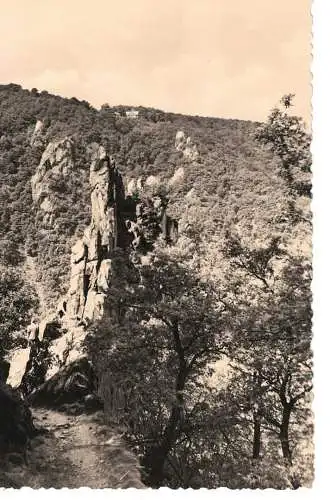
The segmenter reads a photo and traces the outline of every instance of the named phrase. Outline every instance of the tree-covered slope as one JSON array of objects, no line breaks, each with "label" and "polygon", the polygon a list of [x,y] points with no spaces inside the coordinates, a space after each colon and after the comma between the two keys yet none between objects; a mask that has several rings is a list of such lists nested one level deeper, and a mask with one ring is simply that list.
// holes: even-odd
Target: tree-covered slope
[{"label": "tree-covered slope", "polygon": [[[186,116],[138,107],[139,115],[137,119],[127,118],[125,112],[128,108],[123,106],[112,107],[105,105],[99,110],[76,98],[68,99],[42,92],[23,90],[18,84],[0,86],[0,147],[1,203],[2,207],[0,233],[3,258],[21,261],[23,256],[16,255],[18,250],[37,256],[43,276],[51,291],[64,292],[63,280],[67,273],[71,239],[77,229],[84,229],[88,223],[90,214],[88,181],[91,143],[101,143],[109,147],[124,178],[156,176],[169,179],[179,167],[184,167],[184,179],[173,187],[169,195],[170,201],[169,210],[180,220],[187,206],[201,214],[203,219],[202,230],[221,237],[229,226],[240,225],[246,233],[264,232],[278,221],[283,195],[283,186],[276,172],[276,160],[255,141],[256,124],[252,122]],[[74,139],[74,171],[66,180],[54,178],[53,189],[58,192],[60,201],[55,215],[57,223],[45,233],[42,229],[41,216],[32,202],[30,181],[37,168],[44,150],[49,142],[68,136]],[[175,136],[181,129],[197,147],[199,154],[197,159],[191,160],[175,148]],[[31,147],[31,138],[38,119],[43,122],[44,127],[38,140]]]}]

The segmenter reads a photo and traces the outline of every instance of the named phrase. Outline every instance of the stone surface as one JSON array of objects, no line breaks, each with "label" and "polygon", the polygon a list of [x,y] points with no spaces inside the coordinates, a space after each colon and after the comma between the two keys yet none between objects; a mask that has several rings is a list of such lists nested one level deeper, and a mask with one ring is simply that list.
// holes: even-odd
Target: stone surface
[{"label": "stone surface", "polygon": [[23,349],[18,349],[12,352],[10,359],[10,369],[8,379],[8,383],[14,388],[18,388],[20,385],[23,377],[26,371],[27,366],[30,356],[30,347]]},{"label": "stone surface", "polygon": [[80,359],[72,362],[61,369],[43,384],[30,394],[29,401],[35,406],[46,406],[55,408],[62,404],[82,401],[86,401],[86,396],[93,395],[96,389],[96,378],[92,367],[89,361],[85,358]]},{"label": "stone surface", "polygon": [[141,192],[143,189],[143,182],[141,177],[137,178],[133,178],[128,180],[126,184],[126,192],[127,196],[130,196],[141,193]]},{"label": "stone surface", "polygon": [[55,313],[48,316],[44,320],[40,322],[39,326],[39,330],[37,338],[41,341],[44,339],[49,340],[53,340],[61,336],[62,334],[61,328],[62,326],[57,314]]},{"label": "stone surface", "polygon": [[42,136],[44,128],[44,124],[41,120],[37,120],[35,127],[30,140],[30,145],[33,146],[42,146],[43,144],[43,140]]},{"label": "stone surface", "polygon": [[175,186],[182,183],[184,180],[185,176],[185,172],[183,167],[178,167],[180,168],[176,169],[173,175],[168,182],[169,186]]},{"label": "stone surface", "polygon": [[73,319],[82,320],[86,317],[91,321],[102,315],[104,299],[109,287],[108,281],[111,274],[111,258],[114,252],[126,238],[120,233],[127,230],[121,218],[120,208],[125,199],[124,188],[122,178],[112,158],[108,156],[104,148],[100,147],[91,165],[90,172],[91,200],[91,223],[84,233],[84,237],[73,246],[71,258],[71,277],[67,300],[67,316]]},{"label": "stone surface", "polygon": [[74,157],[74,141],[67,137],[58,141],[50,142],[43,153],[39,164],[35,173],[31,179],[32,195],[33,200],[44,213],[44,223],[46,226],[53,224],[53,214],[56,207],[56,193],[52,186],[55,183],[65,180],[75,168]]},{"label": "stone surface", "polygon": [[197,159],[199,155],[199,153],[196,145],[189,136],[185,136],[187,135],[181,130],[179,130],[176,135],[175,142],[175,149],[182,152],[184,157],[185,158],[190,161],[193,161]]},{"label": "stone surface", "polygon": [[159,186],[160,184],[160,180],[159,176],[157,176],[151,175],[147,177],[145,181],[145,185],[151,187],[155,188]]}]

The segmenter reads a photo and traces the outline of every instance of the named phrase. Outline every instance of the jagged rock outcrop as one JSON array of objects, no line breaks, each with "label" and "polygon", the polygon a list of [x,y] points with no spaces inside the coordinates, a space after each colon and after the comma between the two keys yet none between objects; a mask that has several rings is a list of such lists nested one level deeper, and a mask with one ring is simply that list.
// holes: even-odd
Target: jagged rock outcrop
[{"label": "jagged rock outcrop", "polygon": [[185,176],[185,171],[183,167],[180,167],[176,169],[173,175],[169,180],[168,184],[172,187],[183,183]]},{"label": "jagged rock outcrop", "polygon": [[143,190],[143,184],[142,179],[140,176],[138,179],[132,178],[134,179],[130,179],[127,183],[126,190],[126,192],[128,196],[132,196],[139,193]]},{"label": "jagged rock outcrop", "polygon": [[[21,388],[25,394],[31,394],[38,386],[47,392],[54,382],[56,388],[63,378],[56,378],[60,372],[66,374],[66,368],[77,366],[85,358],[84,345],[88,325],[105,317],[114,322],[118,321],[120,310],[116,289],[116,285],[126,286],[130,279],[134,279],[134,266],[152,247],[156,239],[162,235],[169,244],[175,242],[178,236],[178,223],[166,214],[167,200],[158,195],[147,197],[140,179],[131,186],[132,190],[139,189],[139,196],[126,195],[122,177],[112,158],[101,145],[91,161],[90,171],[91,205],[91,222],[84,232],[83,237],[73,245],[71,256],[71,273],[67,295],[62,297],[56,312],[47,315],[39,325],[31,324],[29,335],[29,355],[21,384]],[[73,143],[71,139],[64,139],[47,147],[32,182],[34,201],[42,206],[47,199],[50,204],[54,201],[48,180],[55,174],[64,178],[74,169],[73,154]],[[148,188],[158,183],[159,179],[155,176],[150,176]]]},{"label": "jagged rock outcrop", "polygon": [[92,162],[90,172],[91,200],[91,208],[92,214],[90,226],[86,229],[83,238],[75,243],[72,249],[71,262],[71,274],[70,285],[67,298],[67,317],[80,320],[87,318],[92,321],[103,316],[103,310],[104,296],[108,290],[111,277],[112,265],[111,259],[115,250],[120,247],[125,246],[127,238],[127,230],[121,214],[121,209],[125,200],[125,196],[122,178],[112,158],[108,156],[104,148],[100,147],[96,157]]},{"label": "jagged rock outcrop", "polygon": [[31,136],[30,143],[30,145],[35,147],[38,146],[40,147],[43,146],[43,137],[44,125],[43,121],[39,120],[37,120],[35,127]]},{"label": "jagged rock outcrop", "polygon": [[[126,197],[122,178],[112,158],[108,156],[104,148],[100,147],[96,157],[92,162],[90,173],[91,197],[91,208],[92,214],[90,226],[86,229],[83,238],[75,243],[72,249],[71,262],[71,274],[70,285],[67,297],[66,313],[64,317],[89,323],[103,317],[104,313],[104,301],[109,292],[114,273],[113,259],[120,249],[126,249],[130,247],[135,251],[146,251],[151,249],[152,244],[161,233],[168,242],[174,242],[177,237],[177,223],[166,214],[166,205],[160,197],[156,195],[153,199],[132,200],[130,194]],[[143,185],[140,178],[135,182],[130,181],[130,193],[138,189],[143,194]],[[153,177],[148,184],[158,182],[157,178]]]},{"label": "jagged rock outcrop", "polygon": [[[50,379],[65,366],[83,358],[83,344],[86,334],[85,325],[104,315],[104,300],[109,290],[113,268],[112,258],[115,252],[121,247],[129,245],[131,238],[124,222],[121,212],[125,199],[122,178],[113,161],[101,146],[92,162],[90,170],[91,202],[91,222],[82,239],[76,242],[72,249],[71,262],[71,273],[69,289],[66,297],[62,298],[57,311],[46,316],[38,325],[34,323],[29,328],[29,345],[26,351],[24,371],[19,374],[21,390],[26,394]],[[64,140],[47,147],[32,183],[34,191],[34,201],[39,202],[43,195],[52,196],[47,184],[49,172],[65,176],[73,169],[72,154],[73,144],[71,140]]]},{"label": "jagged rock outcrop", "polygon": [[44,213],[44,223],[46,226],[54,224],[54,214],[56,207],[56,189],[53,187],[64,181],[71,174],[74,169],[74,141],[67,137],[58,141],[50,142],[46,148],[42,156],[36,172],[31,179],[32,195],[33,200]]},{"label": "jagged rock outcrop", "polygon": [[196,145],[189,136],[186,136],[186,135],[183,131],[179,130],[176,135],[175,142],[175,147],[177,151],[181,151],[182,152],[184,157],[188,160],[193,161],[197,159],[199,155],[199,153]]}]

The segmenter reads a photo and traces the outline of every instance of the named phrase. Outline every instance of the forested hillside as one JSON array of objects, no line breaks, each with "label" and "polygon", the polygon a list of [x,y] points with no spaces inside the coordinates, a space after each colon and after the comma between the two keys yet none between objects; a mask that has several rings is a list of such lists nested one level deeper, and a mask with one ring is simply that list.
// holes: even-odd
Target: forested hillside
[{"label": "forested hillside", "polygon": [[[140,459],[144,472],[143,480],[150,486],[193,487],[298,487],[312,483],[311,342],[311,296],[310,138],[300,120],[291,113],[292,96],[286,96],[264,123],[185,116],[138,106],[134,117],[130,107],[104,105],[98,111],[85,101],[64,98],[13,84],[0,86],[0,127],[1,221],[0,229],[1,289],[4,299],[1,309],[1,357],[18,346],[27,346],[26,328],[32,316],[44,319],[69,289],[71,249],[77,240],[97,226],[98,218],[90,212],[96,173],[108,168],[124,181],[125,192],[115,208],[127,215],[141,205],[147,215],[139,227],[149,244],[142,251],[135,237],[136,248],[109,255],[113,266],[108,295],[109,309],[121,312],[87,326],[85,352],[99,377],[98,393],[110,422],[125,428],[125,438]],[[159,236],[157,210],[150,200],[160,200],[170,218],[178,224],[178,237],[166,242]],[[103,155],[94,160],[100,144],[104,149],[109,166],[102,168]],[[71,270],[83,257],[71,260]],[[139,224],[139,214],[129,224]]]},{"label": "forested hillside", "polygon": [[[171,191],[170,211],[180,219],[187,203],[191,205],[197,204],[199,213],[203,215],[203,231],[223,235],[226,228],[239,224],[249,234],[264,233],[270,225],[278,220],[283,197],[283,185],[276,175],[276,162],[270,154],[263,151],[254,139],[257,124],[242,121],[182,116],[151,109],[140,108],[138,120],[125,118],[125,107],[112,108],[106,105],[98,112],[86,102],[75,99],[66,99],[43,92],[22,90],[18,85],[11,84],[0,88],[0,119],[1,203],[3,208],[1,216],[1,236],[4,256],[21,261],[18,251],[34,254],[41,256],[40,268],[43,272],[43,281],[49,280],[48,290],[63,290],[62,282],[68,265],[67,256],[71,245],[70,236],[87,224],[90,210],[89,204],[88,172],[90,160],[90,145],[96,142],[109,146],[120,170],[126,178],[154,175],[169,179],[180,166],[185,167],[184,181]],[[30,180],[36,169],[46,145],[52,140],[60,139],[67,136],[73,137],[75,171],[64,183],[62,179],[53,179],[52,189],[58,192],[60,199],[56,209],[56,225],[45,234],[41,230],[39,216],[32,204]],[[183,130],[196,145],[199,152],[198,160],[194,162],[187,160],[173,147],[177,130]],[[44,128],[40,137],[32,147],[30,142],[37,120],[42,120]],[[188,203],[184,197],[193,187],[195,195]]]}]

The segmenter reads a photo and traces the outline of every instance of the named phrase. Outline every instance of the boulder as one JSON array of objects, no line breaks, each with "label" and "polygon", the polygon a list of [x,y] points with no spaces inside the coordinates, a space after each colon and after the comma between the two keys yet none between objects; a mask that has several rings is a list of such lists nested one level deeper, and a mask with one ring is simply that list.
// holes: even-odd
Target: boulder
[{"label": "boulder", "polygon": [[14,388],[18,388],[21,385],[22,379],[27,369],[27,367],[30,357],[30,353],[31,351],[30,346],[24,349],[18,349],[12,352],[10,358],[10,369],[8,378],[7,382]]},{"label": "boulder", "polygon": [[86,401],[86,396],[96,393],[96,377],[91,364],[86,358],[82,358],[62,368],[43,384],[29,395],[29,402],[34,406],[42,406],[46,407],[57,408],[64,404],[66,404]]}]

